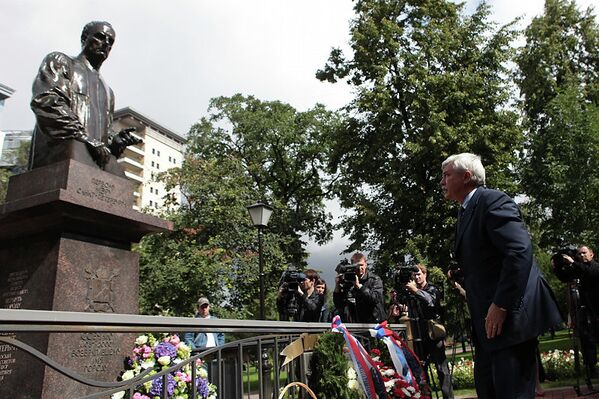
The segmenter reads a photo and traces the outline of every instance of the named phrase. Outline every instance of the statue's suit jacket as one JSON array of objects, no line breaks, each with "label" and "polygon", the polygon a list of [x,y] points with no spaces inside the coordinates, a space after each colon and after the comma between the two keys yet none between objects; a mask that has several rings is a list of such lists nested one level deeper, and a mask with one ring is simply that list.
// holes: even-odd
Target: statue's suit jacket
[{"label": "statue's suit jacket", "polygon": [[[534,259],[531,241],[519,208],[511,198],[501,191],[479,187],[474,194],[459,218],[456,231],[455,252],[458,263],[464,274],[467,300],[478,344],[490,351],[502,349],[529,340],[536,337],[562,321],[553,293],[540,271]],[[508,314],[501,335],[487,340],[484,326],[487,312],[491,303],[507,310]]]}]

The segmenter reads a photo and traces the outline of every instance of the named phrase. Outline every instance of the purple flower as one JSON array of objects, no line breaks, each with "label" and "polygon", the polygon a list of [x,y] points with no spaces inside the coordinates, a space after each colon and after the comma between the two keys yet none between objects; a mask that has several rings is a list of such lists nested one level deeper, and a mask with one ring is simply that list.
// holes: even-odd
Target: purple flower
[{"label": "purple flower", "polygon": [[[163,377],[159,377],[152,381],[152,386],[149,393],[153,397],[162,395],[163,387]],[[173,395],[177,383],[174,378],[171,374],[167,374],[167,394],[169,397]]]},{"label": "purple flower", "polygon": [[200,398],[204,398],[204,399],[208,397],[209,393],[208,381],[206,379],[202,378],[197,378],[196,381],[196,386],[197,392]]},{"label": "purple flower", "polygon": [[161,343],[157,345],[154,351],[156,359],[157,359],[164,356],[168,356],[172,359],[176,358],[177,355],[177,351],[176,347],[172,344],[168,342],[161,342]]}]

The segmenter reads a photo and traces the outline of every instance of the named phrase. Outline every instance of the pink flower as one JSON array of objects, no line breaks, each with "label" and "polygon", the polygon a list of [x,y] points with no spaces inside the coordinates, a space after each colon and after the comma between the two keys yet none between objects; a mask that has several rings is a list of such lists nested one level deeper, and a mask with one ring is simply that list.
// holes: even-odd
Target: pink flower
[{"label": "pink flower", "polygon": [[152,348],[146,345],[144,345],[143,349],[144,353],[150,353],[152,350]]},{"label": "pink flower", "polygon": [[137,392],[133,395],[133,399],[151,399],[151,398],[138,392]]},{"label": "pink flower", "polygon": [[177,335],[173,335],[172,337],[171,335],[169,342],[175,346],[176,346],[180,343],[180,339]]}]

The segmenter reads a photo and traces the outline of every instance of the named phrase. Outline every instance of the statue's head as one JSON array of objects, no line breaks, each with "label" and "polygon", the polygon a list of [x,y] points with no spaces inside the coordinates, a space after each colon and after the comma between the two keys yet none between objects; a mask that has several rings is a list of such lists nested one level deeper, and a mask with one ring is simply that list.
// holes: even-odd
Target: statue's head
[{"label": "statue's head", "polygon": [[93,21],[85,25],[81,35],[82,51],[93,66],[97,68],[105,61],[109,54],[114,43],[116,34],[110,23],[103,21]]}]

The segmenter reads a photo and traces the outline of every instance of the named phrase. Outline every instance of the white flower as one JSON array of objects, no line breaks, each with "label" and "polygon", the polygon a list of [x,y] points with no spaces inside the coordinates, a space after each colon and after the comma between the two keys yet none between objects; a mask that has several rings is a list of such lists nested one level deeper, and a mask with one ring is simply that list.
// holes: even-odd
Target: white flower
[{"label": "white flower", "polygon": [[384,382],[384,387],[385,385],[386,390],[388,390],[394,386],[395,384],[395,379],[391,379],[389,380]]},{"label": "white flower", "polygon": [[140,335],[135,341],[136,345],[141,345],[139,346],[146,344],[148,341],[148,336],[146,335]]},{"label": "white flower", "polygon": [[198,376],[205,379],[209,376],[208,375],[207,370],[203,367],[198,370]]},{"label": "white flower", "polygon": [[117,392],[111,395],[111,399],[120,399],[124,397],[125,393],[125,391],[119,391],[121,392]]},{"label": "white flower", "polygon": [[129,370],[124,373],[123,372],[122,379],[124,380],[128,380],[134,377],[136,373],[135,374],[135,370]]},{"label": "white flower", "polygon": [[146,359],[148,360],[143,361],[140,366],[141,366],[142,370],[143,369],[153,368],[155,364],[155,361],[151,359]]},{"label": "white flower", "polygon": [[358,390],[359,388],[359,384],[357,380],[355,379],[350,379],[348,382],[348,388],[352,389],[353,390]]},{"label": "white flower", "polygon": [[162,356],[157,359],[158,363],[162,365],[162,366],[166,366],[166,365],[170,364],[171,360],[170,356]]},{"label": "white flower", "polygon": [[347,371],[347,375],[348,379],[352,380],[353,379],[355,380],[357,378],[357,374],[355,370],[351,367],[349,367]]},{"label": "white flower", "polygon": [[395,370],[393,369],[384,369],[386,370],[382,370],[381,374],[386,377],[391,377],[395,375]]}]

